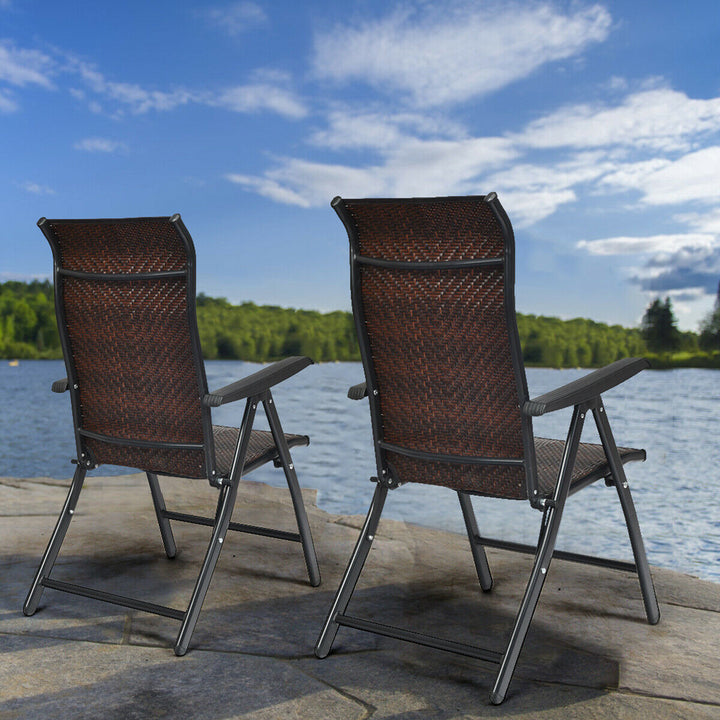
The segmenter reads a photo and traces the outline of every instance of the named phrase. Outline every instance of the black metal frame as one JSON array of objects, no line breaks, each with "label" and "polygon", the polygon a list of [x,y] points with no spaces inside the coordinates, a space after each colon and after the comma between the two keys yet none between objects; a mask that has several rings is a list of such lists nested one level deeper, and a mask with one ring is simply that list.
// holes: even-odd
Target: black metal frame
[{"label": "black metal frame", "polygon": [[[52,391],[61,393],[70,390],[78,456],[77,465],[64,506],[23,606],[25,615],[33,615],[46,587],[180,620],[182,624],[174,646],[176,655],[185,655],[228,530],[255,534],[301,543],[310,583],[314,588],[322,582],[309,524],[291,454],[279,419],[270,388],[308,366],[312,361],[305,357],[286,358],[224,388],[208,393],[195,312],[195,255],[192,239],[178,214],[168,218],[183,242],[187,257],[187,270],[155,273],[121,274],[85,273],[61,269],[58,249],[49,220],[42,218],[38,223],[53,249],[57,317],[68,377],[53,383]],[[62,292],[61,276],[89,279],[133,281],[164,277],[187,277],[187,304],[192,353],[200,387],[205,389],[200,404],[204,444],[156,442],[111,437],[84,430],[80,421],[77,378],[67,333]],[[207,552],[188,606],[184,611],[58,580],[50,576],[74,513],[87,472],[97,466],[82,440],[86,437],[137,447],[205,449],[207,480],[220,491],[215,517],[209,518],[167,510],[157,476],[154,472],[146,472],[163,545],[168,559],[177,555],[170,520],[209,526],[213,529]],[[230,522],[242,476],[267,461],[245,462],[256,411],[261,403],[264,409],[277,450],[275,465],[283,468],[291,496],[299,533]],[[213,440],[211,408],[240,399],[247,400],[229,473],[224,477],[217,471]],[[91,222],[114,223],[111,219]]]},{"label": "black metal frame", "polygon": [[[523,420],[522,426],[527,495],[532,507],[543,513],[536,547],[486,538],[480,535],[469,493],[457,492],[480,585],[484,592],[492,590],[493,582],[484,546],[534,553],[535,559],[505,652],[499,653],[347,615],[348,606],[375,536],[388,491],[398,485],[384,456],[388,445],[381,436],[378,394],[362,305],[359,299],[359,265],[369,260],[357,254],[357,232],[352,218],[341,198],[335,198],[331,204],[345,225],[350,241],[351,289],[356,326],[367,381],[350,389],[348,395],[355,400],[368,395],[378,470],[377,484],[366,520],[316,644],[315,653],[320,659],[328,656],[340,625],[350,627],[492,662],[500,666],[490,696],[492,704],[500,704],[505,697],[553,557],[637,573],[648,621],[652,625],[659,621],[659,609],[639,526],[622,461],[608,422],[601,397],[602,393],[647,367],[647,361],[636,359],[622,360],[533,400],[529,399],[516,322],[514,296],[514,238],[509,221],[494,192],[481,199],[489,204],[502,229],[505,240],[505,304],[507,325],[510,332],[511,352]],[[555,545],[565,503],[571,492],[572,474],[587,413],[592,412],[605,453],[610,471],[604,480],[616,488],[625,518],[635,562],[629,563],[556,550]],[[574,407],[554,490],[551,496],[542,497],[539,492],[531,417],[570,406]],[[372,264],[427,270],[442,267],[443,263],[402,263],[372,260]],[[391,450],[430,460],[457,459],[426,452],[410,451],[392,446]],[[486,462],[485,458],[465,458],[465,462]],[[572,492],[588,484],[580,483]],[[602,474],[591,477],[596,481]]]}]

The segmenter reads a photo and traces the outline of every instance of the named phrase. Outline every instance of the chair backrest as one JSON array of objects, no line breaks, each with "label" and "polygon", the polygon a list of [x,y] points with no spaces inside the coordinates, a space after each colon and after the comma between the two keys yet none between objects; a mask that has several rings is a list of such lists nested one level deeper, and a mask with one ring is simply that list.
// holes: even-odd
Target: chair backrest
[{"label": "chair backrest", "polygon": [[379,472],[392,484],[410,481],[447,486],[462,491],[500,497],[525,499],[537,486],[531,421],[519,411],[528,394],[516,323],[514,297],[514,239],[509,221],[494,193],[488,196],[435,198],[349,200],[336,197],[332,204],[346,226],[350,240],[352,304],[368,388]]},{"label": "chair backrest", "polygon": [[208,477],[214,466],[210,412],[200,400],[208,392],[196,321],[195,298],[195,254],[192,241],[178,214],[170,217],[105,220],[50,220],[43,218],[38,223],[53,249],[56,311],[71,395],[79,462],[89,467],[99,464],[121,465],[158,473],[194,477]]}]

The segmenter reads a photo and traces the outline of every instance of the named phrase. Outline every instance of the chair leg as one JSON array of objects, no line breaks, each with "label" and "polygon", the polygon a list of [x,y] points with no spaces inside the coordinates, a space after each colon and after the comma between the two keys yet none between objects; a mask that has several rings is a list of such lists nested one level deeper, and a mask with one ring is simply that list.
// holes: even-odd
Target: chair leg
[{"label": "chair leg", "polygon": [[286,478],[291,496],[299,532],[309,579],[311,586],[316,587],[320,585],[321,581],[320,571],[306,510],[304,505],[300,488],[292,459],[272,396],[269,391],[263,404],[271,431],[275,442]]},{"label": "chair leg", "polygon": [[660,616],[659,608],[655,590],[634,505],[626,476],[609,423],[603,405],[599,404],[593,411],[599,434],[611,469],[613,481],[616,488],[624,515],[634,557],[648,622],[653,625],[658,623]]},{"label": "chair leg", "polygon": [[319,658],[325,658],[329,653],[339,627],[336,621],[337,616],[345,613],[372,544],[387,495],[388,488],[378,482],[369,510],[367,517],[332,605],[315,647],[315,655]]},{"label": "chair leg", "polygon": [[229,527],[237,495],[259,397],[254,396],[247,399],[246,405],[234,454],[229,480],[221,486],[213,531],[203,564],[187,609],[183,618],[181,628],[177,637],[174,650],[176,655],[181,656],[186,653],[206,595]]},{"label": "chair leg", "polygon": [[567,437],[553,497],[546,504],[544,511],[535,559],[525,593],[518,612],[508,645],[503,657],[490,697],[492,704],[500,704],[504,700],[546,578],[550,563],[552,559],[565,502],[568,496],[573,469],[588,405],[575,406]]},{"label": "chair leg", "polygon": [[467,493],[457,492],[464,520],[478,577],[481,587],[484,592],[488,592],[492,589],[493,581],[484,547],[479,540],[480,535],[470,497]]},{"label": "chair leg", "polygon": [[146,472],[151,492],[154,507],[164,547],[167,557],[173,559],[176,555],[177,550],[169,519],[163,515],[166,509],[164,500],[158,480],[157,475],[153,473]]},{"label": "chair leg", "polygon": [[206,555],[176,641],[174,649],[176,656],[183,656],[187,651],[189,643],[194,630],[216,566],[228,528],[234,507],[237,494],[237,482],[232,485],[226,485],[222,487],[216,521]]},{"label": "chair leg", "polygon": [[86,468],[78,464],[75,471],[65,503],[43,557],[23,607],[24,614],[30,616],[34,614],[40,601],[43,591],[43,580],[49,576],[56,560],[76,507],[79,495],[83,485],[86,474]]}]

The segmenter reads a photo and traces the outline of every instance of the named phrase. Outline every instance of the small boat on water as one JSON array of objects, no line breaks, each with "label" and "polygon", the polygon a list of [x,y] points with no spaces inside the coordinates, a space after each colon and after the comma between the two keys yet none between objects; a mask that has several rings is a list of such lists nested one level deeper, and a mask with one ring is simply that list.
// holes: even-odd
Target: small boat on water
[{"label": "small boat on water", "polygon": [[19,360],[15,359],[9,361],[9,366],[14,367],[20,366],[19,365]]}]

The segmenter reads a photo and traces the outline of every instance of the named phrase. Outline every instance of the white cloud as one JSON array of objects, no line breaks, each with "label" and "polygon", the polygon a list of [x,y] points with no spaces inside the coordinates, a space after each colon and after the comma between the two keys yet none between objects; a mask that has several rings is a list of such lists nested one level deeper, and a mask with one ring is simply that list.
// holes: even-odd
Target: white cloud
[{"label": "white cloud", "polygon": [[147,90],[136,84],[110,81],[90,64],[80,61],[75,68],[90,89],[96,93],[118,102],[136,114],[142,114],[151,110],[162,111],[170,110],[198,99],[198,95],[190,91],[181,88],[168,92],[153,90]]},{"label": "white cloud", "polygon": [[665,234],[641,237],[625,236],[620,236],[589,241],[584,240],[577,243],[578,248],[587,250],[590,254],[599,255],[611,255],[653,253],[674,253],[687,249],[711,249],[717,244],[714,235],[701,233],[680,233],[676,234]]},{"label": "white cloud", "polygon": [[711,146],[685,155],[676,160],[656,159],[642,162],[625,164],[603,178],[602,183],[607,186],[637,190],[643,194],[641,200],[644,204],[656,206],[677,204],[696,201],[717,203],[720,198],[720,146]]},{"label": "white cloud", "polygon": [[16,183],[18,187],[32,194],[41,195],[51,195],[56,194],[54,190],[48,186],[30,181],[24,181],[26,182]]},{"label": "white cloud", "polygon": [[308,111],[304,105],[290,90],[267,83],[260,82],[231,88],[220,93],[215,100],[211,100],[209,104],[215,104],[235,112],[244,113],[252,113],[269,110],[290,119],[300,119],[306,116]]},{"label": "white cloud", "polygon": [[504,138],[469,138],[457,140],[430,139],[426,140],[400,135],[397,143],[383,149],[380,163],[358,167],[340,164],[312,162],[290,158],[280,159],[278,166],[257,177],[232,175],[227,178],[261,194],[279,201],[304,206],[323,206],[336,195],[355,196],[410,196],[478,193],[483,192],[482,175],[510,161],[516,153]]},{"label": "white cloud", "polygon": [[664,151],[688,150],[700,134],[720,131],[720,98],[702,99],[689,98],[684,93],[665,88],[660,88],[640,92],[627,96],[622,103],[614,107],[585,104],[562,108],[531,123],[514,139],[533,148],[559,148],[564,147],[587,148],[621,145]]},{"label": "white cloud", "polygon": [[105,138],[97,137],[90,137],[79,141],[74,144],[74,149],[89,152],[112,153],[125,149],[126,146],[120,142]]},{"label": "white cloud", "polygon": [[30,85],[37,85],[49,89],[53,87],[51,77],[55,69],[55,63],[48,55],[36,50],[28,50],[16,47],[12,42],[5,40],[0,42],[0,80],[19,87]]},{"label": "white cloud", "polygon": [[16,101],[12,98],[10,94],[1,90],[0,91],[0,113],[6,113],[8,114],[16,111],[19,107]]},{"label": "white cloud", "polygon": [[267,21],[267,15],[260,5],[253,2],[247,1],[243,2],[237,2],[222,8],[213,8],[208,10],[206,14],[211,23],[218,26],[231,36],[236,36]]},{"label": "white cloud", "polygon": [[356,29],[348,23],[316,36],[313,62],[314,72],[318,77],[339,81],[362,81],[388,93],[405,92],[420,106],[435,106],[462,101],[494,91],[530,74],[544,64],[577,55],[590,44],[604,40],[609,33],[611,17],[603,7],[595,5],[564,14],[546,2],[523,6],[516,4],[481,8],[471,3],[457,3],[449,8],[423,4],[415,10],[396,11],[383,19],[365,22]]}]

